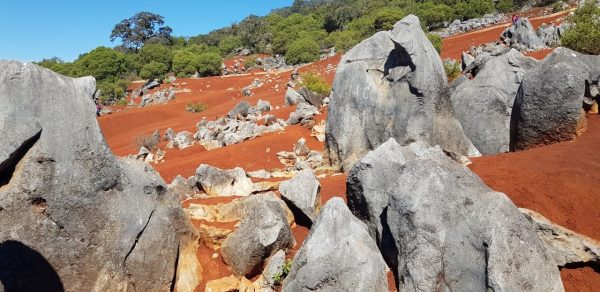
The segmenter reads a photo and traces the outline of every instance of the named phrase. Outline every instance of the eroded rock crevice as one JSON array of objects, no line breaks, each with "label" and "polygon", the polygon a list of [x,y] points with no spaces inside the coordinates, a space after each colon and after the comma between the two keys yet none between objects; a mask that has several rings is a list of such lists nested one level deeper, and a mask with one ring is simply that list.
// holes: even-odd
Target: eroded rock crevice
[{"label": "eroded rock crevice", "polygon": [[18,164],[33,147],[37,142],[41,136],[42,130],[40,130],[34,135],[26,140],[10,154],[8,158],[0,164],[0,187],[9,184],[13,176],[15,171]]}]

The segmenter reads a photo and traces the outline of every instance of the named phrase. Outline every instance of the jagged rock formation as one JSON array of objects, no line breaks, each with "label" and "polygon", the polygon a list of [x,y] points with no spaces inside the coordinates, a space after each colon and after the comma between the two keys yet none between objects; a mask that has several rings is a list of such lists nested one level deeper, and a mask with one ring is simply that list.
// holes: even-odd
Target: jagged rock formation
[{"label": "jagged rock formation", "polygon": [[180,241],[181,233],[188,232],[183,213],[176,198],[166,191],[165,183],[151,168],[142,162],[115,158],[106,144],[95,119],[95,108],[90,93],[96,88],[92,78],[72,79],[31,64],[8,61],[0,61],[0,171],[0,227],[0,261],[0,279],[7,291],[37,290],[35,285],[44,285],[42,290],[58,288],[71,291],[135,290],[144,291],[167,291],[175,286],[179,247],[188,244]]},{"label": "jagged rock formation", "polygon": [[356,216],[366,222],[384,257],[394,273],[401,291],[563,291],[558,269],[532,225],[504,194],[492,191],[474,174],[467,168],[458,164],[446,156],[438,146],[429,147],[423,141],[402,147],[391,139],[355,165],[350,172],[347,185],[349,206]]},{"label": "jagged rock formation", "polygon": [[365,225],[353,216],[341,198],[333,198],[326,203],[312,228],[304,244],[295,257],[290,273],[284,282],[283,291],[382,291],[389,291],[386,277],[387,267],[374,241],[369,235]]},{"label": "jagged rock formation", "polygon": [[312,170],[305,170],[300,172],[299,172],[290,180],[282,182],[279,187],[279,191],[283,200],[289,205],[291,210],[295,212],[296,222],[304,221],[309,225],[313,223],[317,216],[319,211],[321,201],[320,192],[320,184]]},{"label": "jagged rock formation", "polygon": [[512,50],[507,53],[490,59],[478,68],[478,72],[472,80],[467,80],[460,84],[452,94],[452,102],[457,116],[467,136],[482,154],[486,155],[510,151],[510,122],[513,105],[519,88],[527,70],[531,69],[537,63],[534,59],[524,56],[516,50]]},{"label": "jagged rock formation", "polygon": [[520,18],[516,23],[505,29],[501,35],[501,39],[509,46],[516,49],[523,51],[528,50],[537,50],[545,48],[546,46],[544,42],[538,35],[534,29],[528,18]]},{"label": "jagged rock formation", "polygon": [[391,31],[380,32],[351,49],[341,61],[336,74],[326,127],[326,141],[328,154],[333,164],[339,165],[344,169],[349,169],[352,164],[367,153],[392,137],[405,144],[415,141],[426,141],[434,145],[440,145],[444,150],[467,156],[472,156],[480,154],[463,133],[460,123],[454,116],[444,70],[440,57],[424,33],[416,16],[410,15],[398,22]]},{"label": "jagged rock formation", "polygon": [[511,150],[522,150],[563,141],[571,140],[584,130],[587,124],[584,111],[582,107],[586,90],[586,84],[591,84],[600,80],[600,57],[581,54],[565,48],[557,48],[537,66],[533,69],[528,71],[522,83],[515,101],[511,127]]}]

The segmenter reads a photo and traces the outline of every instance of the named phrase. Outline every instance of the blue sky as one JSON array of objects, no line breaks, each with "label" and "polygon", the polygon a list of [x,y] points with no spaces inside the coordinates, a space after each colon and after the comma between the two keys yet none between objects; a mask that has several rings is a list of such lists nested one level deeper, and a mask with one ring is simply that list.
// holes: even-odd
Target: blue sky
[{"label": "blue sky", "polygon": [[132,16],[139,11],[148,11],[162,15],[167,23],[173,30],[173,34],[179,36],[191,36],[211,31],[241,20],[250,14],[266,15],[273,9],[291,5],[292,0],[219,0],[173,1],[165,0],[157,1],[127,0],[19,0],[15,1],[2,1],[0,12],[0,59],[13,59],[23,61],[35,61],[56,56],[69,62],[77,58],[79,54],[84,53],[98,46],[113,46],[117,43],[110,43],[109,36],[114,25],[124,19]]}]

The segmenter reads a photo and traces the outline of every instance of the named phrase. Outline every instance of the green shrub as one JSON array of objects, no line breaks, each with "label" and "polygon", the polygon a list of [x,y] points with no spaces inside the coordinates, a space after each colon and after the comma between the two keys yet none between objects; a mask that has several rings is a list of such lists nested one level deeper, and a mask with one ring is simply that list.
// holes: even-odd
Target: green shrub
[{"label": "green shrub", "polygon": [[128,84],[124,80],[120,80],[115,82],[103,81],[97,83],[97,88],[101,93],[100,97],[100,101],[103,105],[109,103],[123,99],[125,95],[125,90]]},{"label": "green shrub", "polygon": [[443,3],[435,4],[432,2],[427,1],[427,2],[418,3],[409,8],[409,12],[418,16],[420,20],[421,24],[425,28],[434,29],[442,26],[444,22],[453,20],[454,16],[454,12],[451,7]]},{"label": "green shrub", "polygon": [[249,68],[254,67],[256,65],[256,61],[257,57],[254,56],[246,58],[244,63],[244,67],[248,69]]},{"label": "green shrub", "polygon": [[128,104],[128,102],[124,99],[119,99],[115,104],[119,106],[127,106]]},{"label": "green shrub", "polygon": [[175,52],[173,58],[173,71],[176,72],[178,77],[182,77],[193,74],[197,73],[197,58],[193,53],[186,49],[180,49]]},{"label": "green shrub", "polygon": [[291,259],[289,259],[285,261],[285,262],[282,266],[282,271],[281,273],[277,273],[274,275],[272,280],[273,280],[275,286],[280,286],[285,278],[289,273],[291,270],[291,269],[293,262]]},{"label": "green shrub", "polygon": [[317,42],[309,38],[303,38],[295,41],[291,44],[289,49],[286,54],[286,59],[287,63],[292,64],[308,63],[315,61],[319,59],[320,47]]},{"label": "green shrub", "polygon": [[220,40],[219,45],[219,49],[222,55],[226,56],[232,53],[233,50],[242,46],[242,41],[240,37],[236,36],[227,36]]},{"label": "green shrub", "polygon": [[305,86],[308,90],[327,96],[331,93],[331,87],[318,75],[312,72],[308,72],[301,75],[302,81],[302,85]]},{"label": "green shrub", "polygon": [[204,104],[200,103],[191,103],[191,102],[186,105],[186,110],[189,112],[198,113],[202,112],[208,108],[208,106]]},{"label": "green shrub", "polygon": [[223,59],[219,54],[213,51],[209,51],[199,55],[196,60],[197,70],[201,76],[211,76],[220,74],[221,67]]},{"label": "green shrub", "polygon": [[168,71],[167,65],[163,63],[153,61],[149,63],[144,65],[141,69],[139,75],[140,78],[147,79],[161,79]]},{"label": "green shrub", "polygon": [[504,13],[515,11],[515,6],[513,0],[501,0],[497,2],[496,7],[497,10]]},{"label": "green shrub", "polygon": [[442,53],[441,52],[443,45],[443,41],[441,37],[439,35],[431,33],[428,33],[427,36],[430,41],[438,53]]},{"label": "green shrub", "polygon": [[143,46],[138,55],[139,67],[143,69],[144,66],[152,62],[161,63],[165,66],[167,71],[171,68],[173,56],[170,48],[161,44],[154,43],[152,44],[147,44]]},{"label": "green shrub", "polygon": [[360,42],[361,39],[359,33],[355,31],[348,30],[344,31],[337,31],[330,33],[327,39],[327,43],[329,46],[333,46],[339,51],[346,51],[350,49]]},{"label": "green shrub", "polygon": [[444,62],[444,68],[449,81],[451,81],[459,77],[462,72],[461,67],[461,62],[457,61],[453,61],[455,62]]},{"label": "green shrub", "polygon": [[463,20],[465,20],[479,17],[494,10],[494,5],[492,0],[467,0],[461,1],[456,3],[453,7],[454,11],[457,16]]},{"label": "green shrub", "polygon": [[600,54],[600,7],[596,5],[594,0],[587,0],[581,7],[577,9],[572,17],[570,17],[573,27],[567,30],[561,38],[561,42],[564,46],[581,53],[597,55]]}]

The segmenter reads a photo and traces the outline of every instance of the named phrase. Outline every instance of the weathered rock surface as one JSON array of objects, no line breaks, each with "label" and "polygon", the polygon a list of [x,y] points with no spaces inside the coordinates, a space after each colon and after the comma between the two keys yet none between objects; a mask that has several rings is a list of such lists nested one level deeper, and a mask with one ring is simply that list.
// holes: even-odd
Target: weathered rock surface
[{"label": "weathered rock surface", "polygon": [[164,182],[150,167],[139,161],[115,158],[106,144],[95,117],[95,109],[88,81],[69,78],[31,64],[8,61],[0,61],[0,171],[0,226],[11,228],[0,228],[0,278],[7,291],[38,291],[55,289],[73,291],[135,290],[146,291],[167,291],[172,288],[177,262],[181,232],[188,232],[179,203],[176,198],[166,191]]},{"label": "weathered rock surface", "polygon": [[274,255],[270,257],[266,264],[262,274],[265,284],[269,286],[274,286],[275,282],[276,275],[283,276],[283,266],[285,263],[285,259],[286,253],[282,250],[278,250]]},{"label": "weathered rock surface", "polygon": [[557,48],[537,66],[533,69],[528,71],[523,81],[514,105],[511,129],[511,150],[522,150],[563,141],[571,140],[584,130],[587,124],[584,111],[582,107],[586,88],[586,82],[590,83],[600,80],[600,57],[580,54],[565,48]]},{"label": "weathered rock surface", "polygon": [[228,112],[227,117],[233,119],[237,118],[238,117],[245,117],[248,115],[250,107],[251,107],[249,103],[246,100],[239,102],[235,107]]},{"label": "weathered rock surface", "polygon": [[291,105],[295,105],[299,103],[304,103],[306,102],[302,96],[295,90],[291,87],[288,87],[285,96],[285,104],[289,106]]},{"label": "weathered rock surface", "polygon": [[444,69],[440,57],[424,33],[416,16],[410,15],[398,22],[391,31],[380,32],[351,49],[342,59],[336,73],[327,121],[326,134],[327,150],[332,163],[346,169],[368,152],[393,137],[403,144],[422,140],[434,145],[440,145],[445,150],[468,156],[480,155],[477,150],[464,134],[460,124],[454,116]]},{"label": "weathered rock surface", "polygon": [[545,48],[546,46],[543,40],[539,38],[528,18],[521,18],[513,25],[509,27],[502,33],[501,37],[505,43],[511,47],[522,51],[525,50],[537,50]]},{"label": "weathered rock surface", "polygon": [[457,116],[467,136],[481,153],[487,155],[510,151],[510,124],[513,105],[519,88],[527,70],[531,69],[537,63],[534,59],[526,57],[516,50],[512,50],[507,53],[490,59],[482,65],[474,79],[465,81],[456,88],[452,95],[452,102]]},{"label": "weathered rock surface", "polygon": [[390,140],[352,169],[348,182],[348,201],[353,212],[370,226],[385,258],[398,280],[399,291],[563,291],[558,269],[532,225],[504,194],[492,191],[470,170],[448,158],[438,146],[430,147],[421,142],[400,148],[394,140]]},{"label": "weathered rock surface", "polygon": [[593,239],[577,233],[556,224],[552,222],[540,214],[536,212],[527,209],[521,208],[521,210],[526,216],[536,227],[536,231],[546,244],[547,249],[558,265],[562,267],[571,264],[583,264],[593,262],[600,262],[600,243]]},{"label": "weathered rock surface", "polygon": [[303,245],[296,255],[290,273],[284,281],[283,291],[388,291],[387,279],[386,275],[387,267],[374,241],[369,235],[365,225],[353,216],[341,198],[333,198],[326,203]]},{"label": "weathered rock surface", "polygon": [[304,221],[308,221],[311,225],[317,217],[320,206],[320,184],[312,170],[305,170],[300,172],[299,172],[290,180],[282,182],[278,188],[283,200],[289,205],[291,210],[295,211],[297,222]]},{"label": "weathered rock surface", "polygon": [[225,261],[232,269],[235,274],[240,276],[245,275],[251,277],[260,273],[263,261],[279,250],[286,250],[292,247],[294,242],[290,227],[288,223],[285,211],[285,204],[272,193],[252,195],[244,199],[242,214],[243,219],[235,231],[227,237],[223,243],[221,252]]},{"label": "weathered rock surface", "polygon": [[198,187],[207,194],[211,196],[249,196],[254,190],[252,181],[247,176],[244,170],[238,167],[230,170],[224,170],[207,165],[201,164],[196,171],[196,176]]}]

